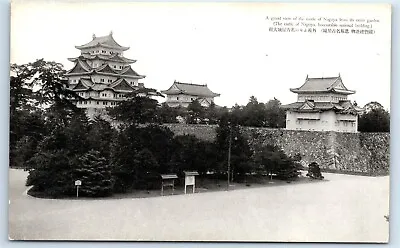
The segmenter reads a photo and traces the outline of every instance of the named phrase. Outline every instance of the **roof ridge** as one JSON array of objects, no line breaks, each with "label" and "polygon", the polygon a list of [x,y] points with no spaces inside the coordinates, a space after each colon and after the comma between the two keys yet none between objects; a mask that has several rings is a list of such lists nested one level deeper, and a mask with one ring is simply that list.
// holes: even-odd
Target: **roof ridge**
[{"label": "roof ridge", "polygon": [[120,83],[120,81],[121,83],[124,78],[120,78],[110,84],[108,86],[112,88],[113,87],[114,87]]},{"label": "roof ridge", "polygon": [[176,81],[173,83],[181,84],[190,85],[207,87],[207,84],[199,84],[189,83],[185,83]]},{"label": "roof ridge", "polygon": [[337,76],[333,77],[309,77],[306,79],[329,79],[338,78],[336,79],[340,78],[340,76]]},{"label": "roof ridge", "polygon": [[78,59],[78,61],[82,67],[83,68],[87,71],[89,72],[92,71],[92,68],[84,61],[80,59]]}]

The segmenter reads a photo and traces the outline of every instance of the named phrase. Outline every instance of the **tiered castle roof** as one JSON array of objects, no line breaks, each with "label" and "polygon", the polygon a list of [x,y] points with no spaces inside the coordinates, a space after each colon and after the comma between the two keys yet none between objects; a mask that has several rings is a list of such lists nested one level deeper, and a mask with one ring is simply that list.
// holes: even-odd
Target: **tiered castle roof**
[{"label": "tiered castle roof", "polygon": [[344,85],[341,78],[340,73],[338,77],[314,78],[309,78],[308,75],[304,84],[298,88],[292,88],[289,90],[295,93],[327,93],[332,92],[341,94],[346,95],[354,94],[356,92],[352,90],[348,90]]},{"label": "tiered castle roof", "polygon": [[74,59],[75,64],[73,68],[71,70],[67,71],[66,76],[82,75],[101,74],[99,75],[121,76],[141,79],[146,77],[144,75],[140,75],[131,68],[131,66],[126,66],[121,70],[115,70],[109,66],[110,65],[106,63],[96,68],[92,68],[86,61],[87,60],[83,60],[78,57],[75,61]]},{"label": "tiered castle roof", "polygon": [[136,62],[136,60],[129,59],[115,53],[115,54],[108,55],[98,54],[92,54],[84,53],[79,56],[80,57],[74,58],[69,58],[67,59],[73,62],[77,61],[78,59],[83,60],[97,60],[95,59],[109,61],[114,62],[127,63],[131,64]]}]

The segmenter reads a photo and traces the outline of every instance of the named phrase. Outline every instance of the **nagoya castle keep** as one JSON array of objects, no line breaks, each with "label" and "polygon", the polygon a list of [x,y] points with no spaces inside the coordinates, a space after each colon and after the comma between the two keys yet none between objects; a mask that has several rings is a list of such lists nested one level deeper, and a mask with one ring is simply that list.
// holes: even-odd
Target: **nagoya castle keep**
[{"label": "nagoya castle keep", "polygon": [[292,88],[290,91],[297,94],[297,102],[282,106],[286,111],[286,129],[293,130],[324,131],[349,132],[357,132],[358,120],[358,116],[363,109],[360,108],[353,104],[347,99],[348,95],[354,94],[355,91],[347,89],[343,83],[340,74],[338,77],[316,78],[311,78],[307,77],[304,84],[298,88]]},{"label": "nagoya castle keep", "polygon": [[125,100],[125,95],[139,88],[144,87],[143,83],[139,83],[139,79],[143,79],[145,76],[139,74],[132,69],[131,65],[137,61],[123,57],[123,52],[129,49],[129,47],[125,47],[118,44],[114,39],[111,32],[106,36],[96,37],[94,34],[91,41],[86,44],[74,47],[80,50],[81,54],[75,58],[69,58],[74,64],[73,68],[66,73],[69,84],[69,88],[76,92],[82,99],[76,101],[77,107],[86,109],[89,117],[93,117],[94,115],[101,114],[106,107],[113,107],[119,102]]}]

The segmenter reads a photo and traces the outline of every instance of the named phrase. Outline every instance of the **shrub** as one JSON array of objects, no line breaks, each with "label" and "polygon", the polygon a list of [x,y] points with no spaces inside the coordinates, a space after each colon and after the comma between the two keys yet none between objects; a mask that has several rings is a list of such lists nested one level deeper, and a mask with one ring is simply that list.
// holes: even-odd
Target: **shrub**
[{"label": "shrub", "polygon": [[316,162],[313,162],[308,165],[308,172],[306,176],[309,176],[310,178],[317,179],[322,179],[324,178],[321,173],[319,166]]}]

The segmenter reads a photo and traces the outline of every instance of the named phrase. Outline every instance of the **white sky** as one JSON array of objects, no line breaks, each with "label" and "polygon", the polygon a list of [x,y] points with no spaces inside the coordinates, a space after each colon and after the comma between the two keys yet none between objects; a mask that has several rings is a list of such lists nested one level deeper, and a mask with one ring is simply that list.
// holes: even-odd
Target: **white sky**
[{"label": "white sky", "polygon": [[[378,101],[388,110],[390,106],[390,5],[363,5],[357,4],[342,6],[317,4],[319,5],[214,3],[201,4],[187,3],[90,3],[77,2],[71,3],[26,1],[13,1],[11,13],[11,63],[27,63],[42,58],[63,63],[66,69],[70,69],[73,65],[67,58],[79,56],[79,51],[73,46],[82,45],[92,40],[93,33],[99,36],[107,35],[112,29],[115,40],[123,46],[130,46],[129,50],[124,53],[125,57],[138,60],[131,66],[139,73],[147,76],[142,82],[148,87],[165,90],[171,86],[174,80],[199,84],[207,84],[211,90],[222,95],[215,99],[217,105],[231,106],[236,103],[243,105],[247,103],[250,96],[255,95],[259,101],[266,102],[274,97],[278,98],[284,104],[296,101],[296,95],[288,90],[303,85],[307,73],[310,77],[322,77],[337,76],[339,71],[347,88],[358,91],[349,98],[363,105],[371,101]],[[379,24],[374,24],[375,35],[280,33],[268,32],[269,22],[265,20],[265,16],[323,16],[339,18],[373,18],[381,20]]]}]

